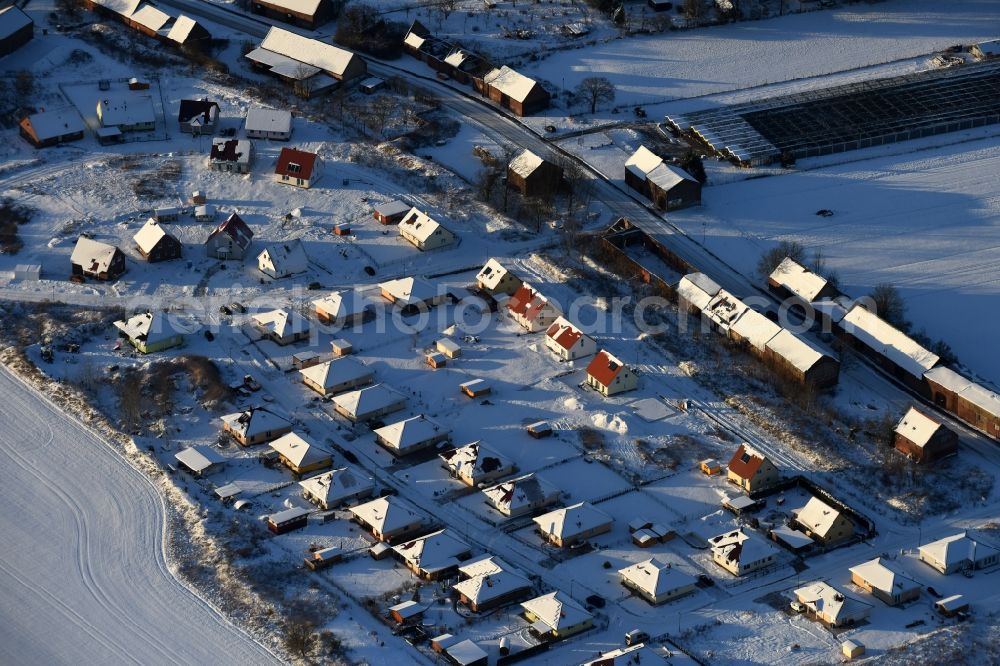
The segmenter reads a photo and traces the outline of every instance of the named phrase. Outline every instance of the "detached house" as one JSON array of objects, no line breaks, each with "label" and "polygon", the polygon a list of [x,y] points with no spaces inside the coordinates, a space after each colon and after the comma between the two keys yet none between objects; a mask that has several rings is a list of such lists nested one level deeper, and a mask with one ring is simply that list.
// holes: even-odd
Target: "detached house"
[{"label": "detached house", "polygon": [[897,425],[894,431],[894,447],[918,463],[932,462],[957,453],[958,447],[958,435],[940,422],[911,406]]},{"label": "detached house", "polygon": [[252,320],[254,325],[264,336],[279,345],[286,345],[309,338],[310,331],[309,321],[297,312],[283,309],[278,309],[272,311],[264,312],[253,315]]},{"label": "detached house", "polygon": [[406,396],[383,384],[379,384],[339,395],[332,399],[336,412],[353,422],[364,422],[376,419],[380,419],[389,414],[403,409],[406,404]]},{"label": "detached house", "polygon": [[228,433],[242,446],[250,446],[271,441],[292,431],[292,425],[287,419],[283,418],[263,407],[252,407],[240,412],[231,414],[221,417],[224,431]]},{"label": "detached house", "polygon": [[309,260],[302,241],[298,239],[275,243],[267,245],[257,258],[259,271],[274,279],[279,279],[307,271]]},{"label": "detached house", "polygon": [[629,566],[618,571],[622,585],[632,590],[652,605],[657,605],[680,597],[695,591],[695,578],[682,572],[668,563],[663,562],[654,557],[642,562]]},{"label": "detached house", "polygon": [[606,397],[636,389],[638,385],[638,378],[623,362],[606,350],[602,350],[596,355],[587,367],[587,385],[596,390]]},{"label": "detached house", "polygon": [[919,598],[922,588],[920,584],[891,567],[879,557],[867,562],[850,568],[853,583],[864,589],[888,605],[893,606]]},{"label": "detached house", "polygon": [[299,482],[302,491],[303,497],[325,511],[334,509],[348,502],[369,497],[374,490],[374,483],[372,478],[352,468],[345,467],[322,473]]},{"label": "detached house", "polygon": [[253,232],[237,213],[232,213],[210,234],[205,243],[206,252],[209,257],[225,260],[240,260],[244,259],[252,243]]},{"label": "detached house", "polygon": [[526,620],[532,623],[531,630],[534,634],[544,638],[550,637],[558,639],[564,639],[582,632],[593,627],[593,616],[570,597],[561,591],[555,591],[527,601],[520,604]]},{"label": "detached house", "polygon": [[397,558],[418,577],[425,580],[437,580],[448,576],[455,572],[462,561],[470,558],[471,552],[469,545],[446,529],[443,529],[394,546],[393,550]]},{"label": "detached house", "polygon": [[374,318],[375,314],[373,306],[362,295],[359,291],[345,291],[331,292],[333,293],[320,299],[313,300],[312,304],[317,318],[323,324],[343,327],[358,326]]},{"label": "detached house", "polygon": [[535,290],[527,283],[523,283],[508,301],[507,306],[510,316],[526,331],[532,333],[547,329],[563,314],[557,305],[551,302],[543,295]]},{"label": "detached house", "polygon": [[79,140],[83,138],[85,126],[83,121],[76,109],[60,109],[62,110],[42,111],[26,116],[20,122],[19,127],[20,135],[37,148],[54,146],[63,143]]},{"label": "detached house", "polygon": [[546,331],[545,343],[547,348],[563,361],[570,361],[592,355],[597,352],[596,341],[582,332],[580,329],[563,317],[559,317]]},{"label": "detached house", "polygon": [[71,255],[72,275],[88,277],[104,281],[115,280],[126,271],[125,255],[117,247],[89,239],[84,237],[80,237]]},{"label": "detached house", "polygon": [[450,441],[451,433],[450,429],[422,415],[418,415],[375,429],[376,442],[387,449],[395,456],[401,457]]},{"label": "detached house", "polygon": [[245,130],[248,138],[270,139],[286,141],[290,139],[292,128],[292,115],[290,111],[271,109],[252,105],[248,110],[245,120]]},{"label": "detached house", "polygon": [[457,241],[456,235],[424,213],[413,207],[403,218],[398,225],[400,236],[421,251],[428,251],[452,245]]},{"label": "detached house", "polygon": [[137,315],[126,320],[114,322],[114,326],[120,331],[120,336],[126,339],[137,350],[142,353],[154,353],[182,345],[184,341],[183,334],[175,329],[166,315],[161,312],[154,313],[149,312]]},{"label": "detached house", "polygon": [[503,294],[512,295],[518,291],[522,285],[522,280],[499,263],[495,258],[491,258],[484,266],[477,275],[476,280],[479,289],[493,295]]},{"label": "detached house", "polygon": [[771,487],[779,481],[780,475],[778,470],[768,458],[743,442],[729,462],[727,476],[729,482],[734,483],[748,493]]},{"label": "detached house", "polygon": [[503,482],[483,490],[486,502],[495,509],[508,518],[513,518],[528,514],[551,505],[560,500],[561,492],[557,489],[532,473]]},{"label": "detached house", "polygon": [[557,165],[547,161],[526,148],[509,163],[507,171],[507,185],[528,197],[548,197],[556,192],[562,179],[562,168]]},{"label": "detached house", "polygon": [[481,84],[477,85],[477,89],[504,108],[519,116],[531,115],[548,107],[550,103],[550,94],[536,81],[519,73],[507,66],[493,69],[484,75]]},{"label": "detached house", "polygon": [[384,225],[395,224],[399,222],[409,213],[412,208],[409,204],[401,200],[394,200],[375,206],[373,210],[373,216],[379,223]]},{"label": "detached house", "polygon": [[269,443],[271,450],[277,453],[282,463],[297,475],[315,471],[330,467],[332,463],[331,453],[311,442],[295,432],[290,432]]},{"label": "detached house", "polygon": [[200,100],[189,100],[185,99],[180,102],[178,117],[179,128],[181,132],[197,135],[204,134],[213,134],[217,127],[220,110],[218,104],[204,99]]},{"label": "detached house", "polygon": [[816,497],[812,497],[805,506],[793,513],[795,517],[793,524],[809,537],[822,546],[832,546],[847,540],[854,536],[854,525],[844,514]]},{"label": "detached house", "polygon": [[416,277],[407,277],[383,282],[378,285],[383,298],[389,302],[401,308],[404,313],[415,312],[424,309],[428,309],[446,302],[451,297],[450,292],[444,289],[440,289],[434,284],[422,278]]},{"label": "detached house", "polygon": [[180,258],[182,254],[182,247],[180,241],[170,233],[165,225],[150,218],[141,229],[135,234],[134,239],[138,251],[143,258],[152,263]]},{"label": "detached house", "polygon": [[123,95],[111,95],[98,101],[96,108],[97,117],[103,128],[116,128],[122,132],[152,131],[155,127],[156,119],[156,114],[151,96],[128,93]]},{"label": "detached house", "polygon": [[667,163],[644,146],[640,146],[625,163],[625,183],[650,199],[656,207],[662,210],[670,210],[700,203],[701,193],[701,183],[681,168]]},{"label": "detached house", "polygon": [[303,383],[310,388],[325,397],[331,396],[361,387],[374,381],[374,372],[366,366],[350,358],[341,358],[320,363],[300,370]]},{"label": "detached house", "polygon": [[796,599],[806,607],[808,615],[831,627],[849,626],[867,619],[870,613],[871,606],[862,602],[847,596],[839,590],[820,580],[793,591]]},{"label": "detached house", "polygon": [[477,441],[438,455],[443,467],[455,478],[472,487],[477,487],[503,477],[516,471],[515,464],[484,443]]},{"label": "detached house", "polygon": [[957,571],[974,570],[982,569],[1000,564],[1000,551],[977,540],[970,537],[965,533],[960,533],[920,546],[918,550],[920,560],[945,575],[951,574]]},{"label": "detached house", "polygon": [[770,566],[777,561],[778,549],[769,542],[753,534],[747,533],[741,528],[709,539],[708,543],[712,553],[713,561],[734,575],[739,576]]},{"label": "detached house", "polygon": [[426,529],[430,522],[426,516],[396,496],[388,496],[375,499],[348,509],[358,524],[370,531],[376,539],[390,544],[399,542],[415,535]]},{"label": "detached house", "polygon": [[611,531],[613,520],[610,516],[587,502],[581,502],[567,507],[556,509],[533,519],[537,530],[546,541],[558,547],[565,548]]},{"label": "detached house", "polygon": [[[501,566],[493,566],[488,571],[468,578],[454,585],[453,589],[457,592],[461,602],[474,612],[482,612],[494,609],[522,598],[530,592],[532,588],[531,583],[522,575],[509,568],[501,568]],[[498,559],[493,559],[491,563],[498,563]],[[460,571],[466,568],[462,567]]]},{"label": "detached house", "polygon": [[242,139],[236,139],[214,138],[209,159],[209,169],[217,171],[235,173],[249,174],[253,158],[253,146],[250,140]]},{"label": "detached house", "polygon": [[307,189],[319,178],[321,162],[319,158],[315,153],[289,148],[282,148],[275,168],[274,177],[276,182]]}]

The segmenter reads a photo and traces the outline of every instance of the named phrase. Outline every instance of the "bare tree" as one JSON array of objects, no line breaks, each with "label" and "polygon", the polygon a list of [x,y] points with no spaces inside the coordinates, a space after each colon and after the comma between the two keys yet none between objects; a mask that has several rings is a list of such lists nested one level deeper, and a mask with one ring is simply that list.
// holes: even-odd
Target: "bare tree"
[{"label": "bare tree", "polygon": [[132,432],[136,430],[141,422],[142,386],[138,371],[134,369],[129,369],[124,372],[118,385],[118,394],[119,414],[123,430],[127,432]]},{"label": "bare tree", "polygon": [[288,621],[285,625],[284,645],[287,650],[292,654],[302,659],[309,657],[316,649],[317,637],[313,623],[305,618],[297,618]]},{"label": "bare tree", "polygon": [[683,15],[690,20],[696,21],[702,19],[705,13],[705,7],[704,0],[684,0],[682,7]]},{"label": "bare tree", "polygon": [[28,70],[22,70],[17,73],[15,81],[15,92],[21,99],[22,103],[27,103],[27,98],[31,96],[35,88],[35,82],[33,73]]},{"label": "bare tree", "polygon": [[614,101],[616,93],[615,88],[611,81],[604,77],[587,77],[581,81],[575,90],[576,94],[590,106],[590,112],[594,113],[598,104],[604,102],[610,103]]},{"label": "bare tree", "polygon": [[898,327],[904,327],[906,323],[905,319],[906,305],[900,293],[891,283],[880,283],[875,286],[870,296],[874,304],[876,314],[886,321]]},{"label": "bare tree", "polygon": [[374,132],[385,139],[384,131],[389,120],[395,116],[399,110],[399,102],[395,97],[387,95],[380,95],[374,99],[369,106],[366,114],[369,125]]},{"label": "bare tree", "polygon": [[786,257],[791,259],[801,264],[805,264],[805,250],[803,246],[796,241],[781,241],[777,246],[766,251],[762,255],[758,263],[757,269],[759,276],[766,279],[778,266]]}]

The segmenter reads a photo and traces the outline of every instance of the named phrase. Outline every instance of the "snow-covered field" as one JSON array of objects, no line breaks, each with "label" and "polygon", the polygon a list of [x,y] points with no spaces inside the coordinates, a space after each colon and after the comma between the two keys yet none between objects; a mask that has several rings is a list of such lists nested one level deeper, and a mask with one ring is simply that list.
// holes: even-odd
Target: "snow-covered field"
[{"label": "snow-covered field", "polygon": [[4,399],[0,417],[0,504],[0,527],[5,535],[0,550],[0,585],[4,600],[0,607],[0,637],[4,662],[63,664],[96,663],[175,664],[216,663],[223,654],[227,663],[277,663],[277,658],[234,626],[172,575],[164,552],[164,509],[159,491],[105,443],[80,424],[16,380],[6,369],[0,369],[0,394]]}]

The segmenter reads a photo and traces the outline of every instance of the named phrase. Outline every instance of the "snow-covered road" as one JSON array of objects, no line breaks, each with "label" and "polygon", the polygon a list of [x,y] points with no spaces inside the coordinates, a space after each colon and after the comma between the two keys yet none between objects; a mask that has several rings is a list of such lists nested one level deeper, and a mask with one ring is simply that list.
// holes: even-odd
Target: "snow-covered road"
[{"label": "snow-covered road", "polygon": [[0,533],[4,534],[0,547],[0,652],[5,663],[77,664],[82,663],[191,664],[218,663],[243,664],[277,663],[277,659],[178,581],[167,568],[163,550],[164,512],[160,495],[150,482],[91,432],[0,367]]}]

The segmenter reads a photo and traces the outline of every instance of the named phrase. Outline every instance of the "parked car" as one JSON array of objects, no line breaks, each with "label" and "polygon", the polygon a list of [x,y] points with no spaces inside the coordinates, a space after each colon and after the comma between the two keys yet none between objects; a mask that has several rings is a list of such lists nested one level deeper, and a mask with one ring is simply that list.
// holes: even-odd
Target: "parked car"
[{"label": "parked car", "polygon": [[796,600],[790,602],[789,606],[791,610],[796,613],[801,613],[805,612],[806,608],[804,604]]}]

